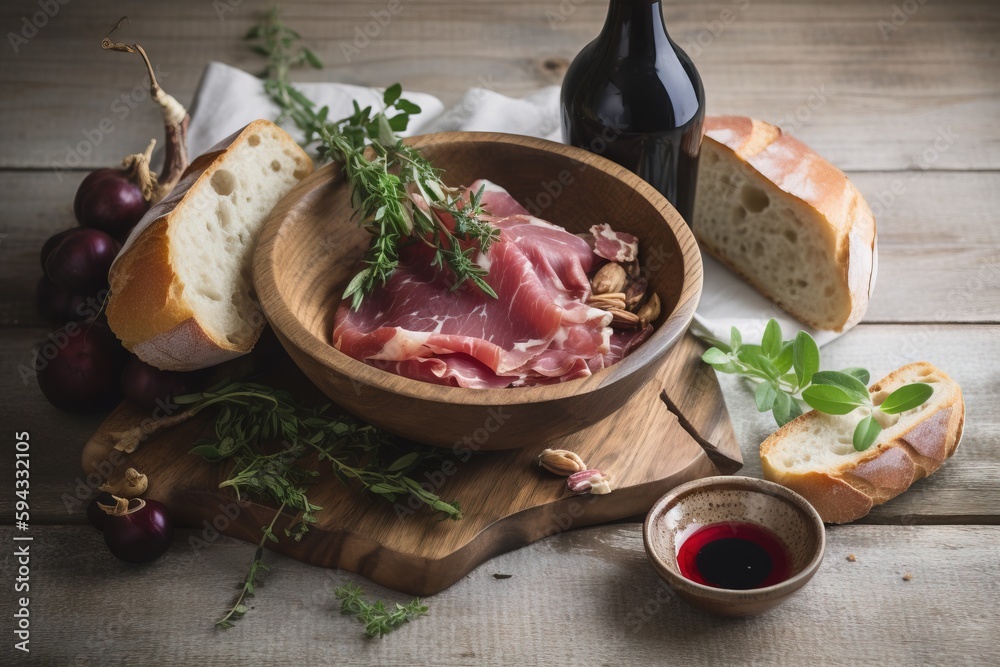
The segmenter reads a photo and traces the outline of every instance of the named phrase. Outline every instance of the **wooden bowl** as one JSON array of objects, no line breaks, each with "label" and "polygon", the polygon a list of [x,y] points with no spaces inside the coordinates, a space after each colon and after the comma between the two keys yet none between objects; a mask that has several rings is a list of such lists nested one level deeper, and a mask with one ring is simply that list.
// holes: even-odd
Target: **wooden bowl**
[{"label": "wooden bowl", "polygon": [[464,132],[432,134],[409,139],[443,172],[446,183],[459,186],[483,177],[498,183],[535,214],[577,233],[603,221],[640,239],[640,260],[651,285],[663,304],[654,334],[626,359],[587,378],[549,386],[499,389],[471,389],[435,385],[397,376],[351,358],[331,346],[334,317],[344,289],[370,242],[370,236],[352,220],[350,197],[340,169],[333,164],[316,171],[278,204],[261,231],[254,257],[254,281],[263,310],[284,347],[306,376],[337,404],[362,419],[403,437],[437,446],[495,450],[536,445],[577,431],[619,410],[655,373],[674,344],[690,325],[702,288],[702,265],[697,245],[686,223],[664,197],[628,170],[589,152],[538,139],[505,134]]},{"label": "wooden bowl", "polygon": [[[705,611],[724,616],[748,616],[764,612],[778,605],[804,586],[815,574],[823,559],[825,548],[825,532],[823,522],[816,510],[800,495],[776,483],[749,477],[716,476],[697,480],[678,486],[660,499],[649,512],[644,523],[644,543],[648,558],[656,571],[680,598]],[[722,522],[750,523],[764,528],[781,542],[788,556],[789,578],[765,587],[746,589],[720,588],[698,583],[682,575],[678,561],[678,553],[684,541],[698,528]]]}]

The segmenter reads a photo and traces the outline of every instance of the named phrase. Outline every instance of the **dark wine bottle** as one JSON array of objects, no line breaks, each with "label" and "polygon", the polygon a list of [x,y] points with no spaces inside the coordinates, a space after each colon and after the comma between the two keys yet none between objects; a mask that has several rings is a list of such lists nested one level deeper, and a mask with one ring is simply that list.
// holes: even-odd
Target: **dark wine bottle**
[{"label": "dark wine bottle", "polygon": [[704,89],[699,75],[691,60],[669,37],[663,20],[660,0],[611,0],[607,19],[601,34],[580,52],[568,69],[561,90],[562,137],[566,143],[600,154],[635,172],[664,195],[690,225],[692,219],[704,115]]}]

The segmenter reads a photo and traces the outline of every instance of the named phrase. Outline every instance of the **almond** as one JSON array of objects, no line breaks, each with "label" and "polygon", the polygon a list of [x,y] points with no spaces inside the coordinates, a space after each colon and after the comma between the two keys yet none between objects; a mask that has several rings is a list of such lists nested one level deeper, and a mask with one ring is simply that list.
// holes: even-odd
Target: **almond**
[{"label": "almond", "polygon": [[593,293],[598,294],[616,293],[621,292],[625,285],[627,276],[624,268],[619,264],[612,262],[601,267],[597,272],[591,281]]}]

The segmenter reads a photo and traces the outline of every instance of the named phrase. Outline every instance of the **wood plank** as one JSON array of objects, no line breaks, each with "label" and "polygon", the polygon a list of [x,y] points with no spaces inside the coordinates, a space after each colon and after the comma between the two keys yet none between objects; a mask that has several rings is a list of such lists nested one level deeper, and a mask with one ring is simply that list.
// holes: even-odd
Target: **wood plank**
[{"label": "wood plank", "polygon": [[[997,5],[983,0],[925,4],[897,26],[892,24],[892,6],[860,0],[839,3],[717,0],[710,3],[688,0],[670,3],[665,11],[673,37],[690,50],[705,79],[711,113],[746,113],[784,124],[834,162],[847,169],[1000,169],[1000,128],[992,121],[1000,107],[1000,84],[994,75],[1000,56],[994,48],[1000,12]],[[377,8],[363,2],[285,2],[285,15],[329,65],[324,72],[301,72],[303,78],[385,86],[399,79],[409,89],[432,92],[452,104],[471,86],[486,85],[506,94],[523,95],[545,85],[558,84],[566,63],[601,29],[605,3],[541,2],[464,2],[462,12],[440,3],[407,4],[365,47],[353,52],[356,31],[364,30]],[[122,10],[110,3],[69,3],[14,55],[9,50],[0,62],[0,84],[19,91],[0,100],[0,110],[6,121],[0,137],[0,166],[47,169],[71,162],[78,147],[81,166],[109,166],[162,134],[155,111],[147,102],[130,109],[115,100],[134,91],[141,97],[142,72],[136,60],[99,50],[99,40]],[[255,72],[261,64],[240,39],[265,3],[182,1],[168,7],[148,4],[129,8],[134,24],[121,36],[142,41],[161,68],[162,84],[182,101],[189,102],[205,63],[215,58]],[[33,0],[18,0],[0,6],[0,25],[16,26],[39,9]],[[955,136],[946,149],[927,161],[923,156],[942,132]],[[96,132],[103,118],[115,129]]]},{"label": "wood plank", "polygon": [[[871,322],[1000,322],[1000,225],[995,224],[1000,206],[1000,173],[966,173],[930,172],[886,173],[851,173],[856,184],[875,209],[879,232],[880,262],[877,287],[866,319]],[[41,272],[37,253],[47,236],[73,225],[72,200],[83,173],[67,174],[62,182],[47,172],[0,172],[0,201],[5,202],[5,213],[0,223],[0,325],[47,326],[36,313],[34,293]]]},{"label": "wood plank", "polygon": [[[955,456],[936,474],[915,484],[909,491],[875,510],[864,521],[886,523],[1000,523],[1000,449],[1000,404],[996,400],[995,365],[988,360],[1000,358],[1000,337],[995,326],[946,325],[895,326],[865,324],[822,350],[825,369],[859,365],[869,368],[876,378],[903,364],[925,358],[941,367],[962,385],[968,414],[965,436]],[[18,376],[18,365],[30,365],[32,348],[46,333],[38,329],[0,329],[0,398],[10,428],[31,430],[33,439],[47,454],[34,461],[32,509],[36,523],[83,523],[84,502],[76,497],[79,486],[83,500],[88,497],[88,482],[79,464],[83,444],[98,425],[100,418],[67,415],[48,405],[31,379],[23,383]],[[750,391],[735,378],[723,375],[721,384],[746,464],[740,474],[761,477],[757,447],[775,428],[769,416],[757,414]],[[13,475],[5,465],[3,474],[12,485]]]},{"label": "wood plank", "polygon": [[[638,523],[569,531],[489,561],[446,592],[428,599],[429,613],[381,641],[364,639],[361,623],[341,612],[331,589],[350,581],[357,581],[370,597],[402,602],[408,598],[342,572],[320,569],[269,553],[270,571],[247,616],[233,629],[220,633],[211,624],[225,609],[252,556],[253,546],[232,540],[182,531],[164,559],[142,568],[115,561],[91,527],[31,528],[31,654],[45,664],[128,664],[171,661],[180,664],[430,664],[441,665],[558,664],[768,664],[916,664],[983,665],[1000,663],[997,629],[1000,624],[1000,584],[994,575],[1000,527],[843,526],[829,530],[826,558],[815,578],[796,595],[768,614],[736,621],[696,612],[666,590],[646,560]],[[13,587],[4,587],[3,608],[15,609]],[[494,572],[514,575],[510,579],[495,580]],[[0,530],[9,545],[13,530]]]}]

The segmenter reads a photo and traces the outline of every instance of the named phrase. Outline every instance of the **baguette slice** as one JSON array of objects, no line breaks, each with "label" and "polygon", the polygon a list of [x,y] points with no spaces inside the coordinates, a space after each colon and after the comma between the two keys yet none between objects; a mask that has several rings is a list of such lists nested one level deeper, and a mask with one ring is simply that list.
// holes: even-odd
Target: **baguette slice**
[{"label": "baguette slice", "polygon": [[113,265],[109,275],[111,294],[107,309],[108,323],[126,347],[146,362],[165,370],[192,370],[211,366],[250,352],[264,327],[264,318],[253,292],[251,262],[257,234],[274,205],[314,169],[310,158],[285,131],[269,121],[257,119],[193,161],[171,194],[149,210],[134,230]]},{"label": "baguette slice", "polygon": [[884,431],[867,451],[857,452],[852,445],[854,428],[861,417],[860,409],[842,417],[812,411],[788,423],[763,442],[760,448],[764,477],[792,489],[808,499],[827,523],[846,523],[865,516],[872,508],[902,493],[915,481],[933,473],[953,454],[960,442],[964,426],[965,408],[961,389],[955,381],[929,363],[921,362],[903,366],[870,387],[873,401],[877,406],[897,387],[914,382],[928,383],[935,389],[931,398],[921,406],[897,415],[877,414]]},{"label": "baguette slice", "polygon": [[705,124],[693,228],[701,247],[794,317],[814,328],[843,331],[855,325],[865,315],[877,273],[877,237],[874,216],[862,196],[841,171],[778,127],[746,117],[708,117]]}]

